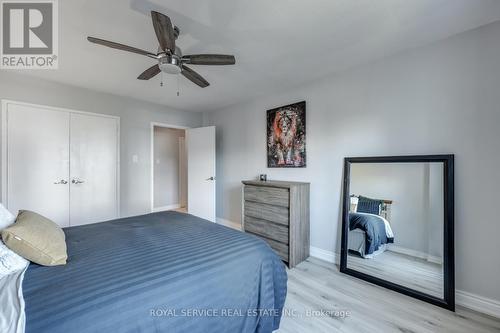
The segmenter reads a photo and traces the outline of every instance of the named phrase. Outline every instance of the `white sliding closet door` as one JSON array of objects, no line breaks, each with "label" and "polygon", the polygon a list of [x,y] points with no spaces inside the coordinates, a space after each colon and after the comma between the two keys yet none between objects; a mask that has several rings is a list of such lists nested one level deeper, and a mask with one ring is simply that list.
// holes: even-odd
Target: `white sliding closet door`
[{"label": "white sliding closet door", "polygon": [[118,119],[77,113],[72,113],[70,124],[70,140],[71,144],[70,153],[71,158],[70,169],[70,215],[71,225],[77,225],[93,223],[118,218],[117,167],[118,159]]},{"label": "white sliding closet door", "polygon": [[9,104],[7,110],[7,140],[8,144],[7,155],[7,208],[16,215],[18,210],[31,210],[39,213],[54,221],[61,226],[69,226],[69,113],[25,105]]}]

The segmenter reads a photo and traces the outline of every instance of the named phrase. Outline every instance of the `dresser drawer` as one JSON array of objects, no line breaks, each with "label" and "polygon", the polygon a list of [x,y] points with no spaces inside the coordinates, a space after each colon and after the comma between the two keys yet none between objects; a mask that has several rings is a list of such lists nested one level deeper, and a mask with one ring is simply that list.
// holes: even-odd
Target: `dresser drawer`
[{"label": "dresser drawer", "polygon": [[289,241],[289,227],[280,225],[263,220],[247,216],[244,216],[244,230],[282,243],[287,245]]},{"label": "dresser drawer", "polygon": [[289,207],[289,190],[284,188],[264,187],[260,187],[256,186],[246,185],[244,188],[244,199],[250,201],[285,207]]},{"label": "dresser drawer", "polygon": [[250,232],[246,232],[253,235],[265,241],[276,253],[283,261],[288,262],[289,260],[289,246],[285,244],[278,242],[272,240],[257,234],[254,234]]},{"label": "dresser drawer", "polygon": [[289,210],[287,207],[277,206],[266,204],[253,202],[249,201],[245,201],[244,206],[244,215],[247,216],[269,221],[288,226],[289,224]]},{"label": "dresser drawer", "polygon": [[283,260],[287,262],[289,261],[289,246],[266,238],[262,237],[270,246],[281,258]]}]

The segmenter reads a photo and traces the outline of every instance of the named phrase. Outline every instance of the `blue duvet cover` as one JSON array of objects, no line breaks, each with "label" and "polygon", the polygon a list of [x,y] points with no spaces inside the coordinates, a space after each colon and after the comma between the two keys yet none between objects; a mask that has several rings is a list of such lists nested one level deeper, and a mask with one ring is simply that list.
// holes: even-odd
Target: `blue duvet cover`
[{"label": "blue duvet cover", "polygon": [[349,212],[349,229],[353,230],[357,228],[365,231],[365,254],[372,254],[379,249],[381,245],[395,242],[394,241],[394,238],[388,238],[386,232],[386,227],[384,222],[382,218],[376,215],[372,214],[359,213]]},{"label": "blue duvet cover", "polygon": [[278,328],[286,295],[287,276],[284,265],[274,252],[261,239],[185,214],[173,212],[162,212],[153,214],[64,229],[68,248],[68,262],[66,266],[48,267],[31,264],[26,272],[23,285],[27,319],[26,333],[140,332],[229,332],[271,332]]}]

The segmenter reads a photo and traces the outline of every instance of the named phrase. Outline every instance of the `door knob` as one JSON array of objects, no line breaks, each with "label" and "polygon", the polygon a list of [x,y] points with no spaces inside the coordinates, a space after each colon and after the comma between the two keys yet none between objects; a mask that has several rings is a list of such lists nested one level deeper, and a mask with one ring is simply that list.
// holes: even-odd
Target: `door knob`
[{"label": "door knob", "polygon": [[205,180],[210,181],[208,180],[213,181],[215,180],[215,176],[214,178],[213,176],[208,178]]},{"label": "door knob", "polygon": [[57,182],[54,182],[54,184],[65,184],[69,183],[65,180],[61,180]]},{"label": "door knob", "polygon": [[84,181],[76,179],[73,179],[72,182],[72,184],[76,184],[75,185],[84,183]]}]

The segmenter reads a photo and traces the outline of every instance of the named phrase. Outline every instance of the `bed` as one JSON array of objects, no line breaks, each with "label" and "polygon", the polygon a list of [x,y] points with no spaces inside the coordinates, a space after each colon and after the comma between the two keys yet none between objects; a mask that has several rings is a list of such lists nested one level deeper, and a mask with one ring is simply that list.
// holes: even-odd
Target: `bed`
[{"label": "bed", "polygon": [[[394,235],[388,220],[390,216],[392,201],[388,200],[372,199],[361,196],[352,195],[349,215],[349,223],[348,248],[349,252],[360,256],[366,259],[371,259],[387,250],[387,245],[394,242]],[[358,206],[359,200],[363,200],[363,207]]]},{"label": "bed", "polygon": [[175,212],[162,212],[87,225],[65,228],[68,251],[68,262],[65,266],[45,267],[31,263],[26,272],[23,284],[23,290],[26,307],[26,332],[76,333],[99,332],[269,332],[278,329],[286,295],[287,274],[283,263],[265,242],[253,236],[186,214]]}]

